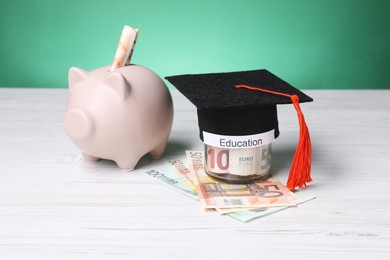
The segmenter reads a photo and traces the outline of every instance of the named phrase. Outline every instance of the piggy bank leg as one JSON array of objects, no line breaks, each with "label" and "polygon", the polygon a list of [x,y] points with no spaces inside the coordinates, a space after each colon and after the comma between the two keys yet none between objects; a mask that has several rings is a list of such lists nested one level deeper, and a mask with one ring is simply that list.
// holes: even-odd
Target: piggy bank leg
[{"label": "piggy bank leg", "polygon": [[166,146],[168,140],[166,139],[165,138],[164,142],[163,142],[160,144],[154,149],[149,152],[149,155],[151,159],[159,159],[163,154],[165,150]]},{"label": "piggy bank leg", "polygon": [[120,169],[121,167],[121,170],[128,171],[133,171],[138,161],[139,160],[133,160],[126,158],[128,159],[123,159],[115,160],[115,161]]},{"label": "piggy bank leg", "polygon": [[99,158],[83,153],[82,154],[85,161],[94,162],[98,161],[99,159]]}]

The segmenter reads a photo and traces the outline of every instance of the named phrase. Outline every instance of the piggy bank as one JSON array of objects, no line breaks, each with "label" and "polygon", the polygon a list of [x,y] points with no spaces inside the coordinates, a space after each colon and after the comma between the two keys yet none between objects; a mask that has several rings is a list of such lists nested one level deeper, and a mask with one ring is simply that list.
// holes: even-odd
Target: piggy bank
[{"label": "piggy bank", "polygon": [[72,67],[69,71],[69,97],[67,110],[64,117],[64,127],[71,140],[81,151],[85,160],[92,161],[103,159],[113,160],[122,170],[133,170],[141,157],[148,153],[153,160],[161,157],[165,149],[173,121],[173,107],[172,100],[169,90],[159,76],[146,67],[135,65],[130,65],[111,71],[108,66],[88,72],[79,68]]}]

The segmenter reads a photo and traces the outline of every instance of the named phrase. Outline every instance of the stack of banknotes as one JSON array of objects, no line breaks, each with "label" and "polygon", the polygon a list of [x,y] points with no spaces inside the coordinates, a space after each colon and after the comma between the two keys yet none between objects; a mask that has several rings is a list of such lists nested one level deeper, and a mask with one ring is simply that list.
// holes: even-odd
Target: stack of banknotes
[{"label": "stack of banknotes", "polygon": [[203,208],[216,210],[219,214],[231,217],[242,222],[247,222],[282,210],[291,207],[295,207],[300,204],[316,198],[301,191],[297,192],[293,192],[288,189],[275,177],[271,177],[265,181],[249,183],[250,184],[228,184],[210,177],[204,172],[203,152],[199,151],[186,151],[186,159],[174,159],[167,162],[167,170],[149,170],[144,173],[149,176],[168,186],[193,199],[199,201]]}]

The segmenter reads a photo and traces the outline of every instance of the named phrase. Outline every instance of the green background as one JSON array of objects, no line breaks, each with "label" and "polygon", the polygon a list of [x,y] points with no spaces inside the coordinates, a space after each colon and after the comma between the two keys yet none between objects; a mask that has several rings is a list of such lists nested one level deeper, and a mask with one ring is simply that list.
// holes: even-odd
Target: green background
[{"label": "green background", "polygon": [[0,7],[0,87],[67,87],[67,74],[69,67],[75,66],[90,70],[111,63],[124,25],[141,28],[132,62],[149,67],[162,77],[175,74],[232,71],[265,68],[299,88],[390,88],[390,79],[387,75],[390,67],[390,14],[390,1],[368,0],[331,0],[323,1],[283,0],[269,1],[221,0],[215,1],[133,0],[100,1],[72,0],[51,1],[47,0],[2,0]]}]

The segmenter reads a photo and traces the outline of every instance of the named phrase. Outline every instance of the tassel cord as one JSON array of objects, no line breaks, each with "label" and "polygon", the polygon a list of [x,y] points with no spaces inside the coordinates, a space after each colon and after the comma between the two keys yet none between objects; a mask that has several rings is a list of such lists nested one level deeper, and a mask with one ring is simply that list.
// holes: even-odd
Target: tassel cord
[{"label": "tassel cord", "polygon": [[299,104],[299,97],[296,95],[292,95],[260,88],[257,88],[245,85],[240,84],[235,86],[235,88],[243,88],[251,90],[259,91],[282,96],[289,97],[291,100],[295,108],[297,113],[300,130],[299,139],[294,157],[292,163],[287,183],[287,187],[291,190],[293,190],[297,187],[301,188],[306,186],[308,182],[312,181],[310,174],[311,174],[312,150],[311,141],[309,131]]}]

